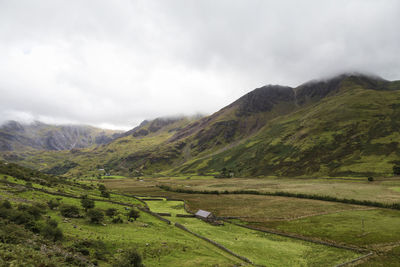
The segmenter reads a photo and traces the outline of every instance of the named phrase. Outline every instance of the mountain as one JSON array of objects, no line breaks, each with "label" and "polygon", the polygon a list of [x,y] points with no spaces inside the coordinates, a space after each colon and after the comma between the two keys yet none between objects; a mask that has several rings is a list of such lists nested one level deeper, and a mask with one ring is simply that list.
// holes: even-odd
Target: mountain
[{"label": "mountain", "polygon": [[44,150],[67,150],[75,148],[82,148],[97,144],[104,144],[109,142],[119,136],[119,131],[104,130],[90,126],[76,125],[51,125],[40,122],[37,121],[29,124],[24,124],[14,121],[9,121],[0,126],[0,151],[24,151],[33,149]]},{"label": "mountain", "polygon": [[294,88],[293,111],[285,115],[277,116],[271,120],[255,135],[238,145],[216,154],[183,164],[174,170],[175,173],[201,173],[217,172],[224,168],[230,169],[239,176],[261,176],[265,175],[282,176],[331,176],[390,175],[394,165],[400,163],[400,152],[398,148],[400,140],[400,81],[390,82],[377,77],[358,74],[346,74],[322,81],[312,81]]},{"label": "mountain", "polygon": [[19,161],[23,164],[47,170],[55,167],[62,170],[67,175],[93,175],[103,168],[112,173],[132,176],[141,175],[179,175],[206,174],[221,175],[224,169],[237,176],[348,176],[391,175],[393,166],[400,163],[400,154],[398,147],[400,140],[400,81],[388,81],[375,76],[352,73],[339,75],[328,79],[310,81],[293,88],[285,86],[269,85],[255,89],[224,108],[209,116],[198,118],[160,118],[144,122],[137,127],[106,144],[84,149],[67,151],[23,154],[8,154],[6,159]]}]

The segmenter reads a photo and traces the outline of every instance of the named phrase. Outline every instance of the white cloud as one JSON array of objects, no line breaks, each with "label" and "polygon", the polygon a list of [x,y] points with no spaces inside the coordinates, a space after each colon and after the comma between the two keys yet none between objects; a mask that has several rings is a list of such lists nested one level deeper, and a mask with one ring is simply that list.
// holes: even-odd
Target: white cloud
[{"label": "white cloud", "polygon": [[211,113],[221,108],[252,89],[270,83],[295,86],[307,80],[340,72],[353,70],[374,73],[388,79],[400,79],[400,33],[397,28],[400,23],[400,2],[387,0],[381,1],[366,0],[334,1],[266,1],[252,0],[230,1],[193,0],[149,1],[9,1],[0,1],[0,120],[25,117],[49,121],[81,123],[124,128],[133,126],[143,119],[178,114]]}]

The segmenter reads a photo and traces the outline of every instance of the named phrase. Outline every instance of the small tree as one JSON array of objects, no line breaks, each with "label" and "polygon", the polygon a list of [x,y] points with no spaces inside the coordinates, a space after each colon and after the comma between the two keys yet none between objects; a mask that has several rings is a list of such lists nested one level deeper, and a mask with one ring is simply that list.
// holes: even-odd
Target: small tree
[{"label": "small tree", "polygon": [[140,213],[136,210],[135,209],[131,209],[127,214],[127,215],[129,221],[132,217],[136,222],[136,219],[140,217]]},{"label": "small tree", "polygon": [[102,210],[98,209],[92,209],[87,212],[87,216],[89,217],[91,223],[93,223],[98,224],[102,222],[104,218],[104,214]]},{"label": "small tree", "polygon": [[99,184],[98,187],[100,191],[106,191],[106,188],[104,184]]},{"label": "small tree", "polygon": [[106,210],[106,215],[111,218],[115,216],[117,213],[117,209],[113,208],[110,208]]},{"label": "small tree", "polygon": [[374,178],[372,177],[368,177],[368,181],[371,182],[375,181],[374,180]]},{"label": "small tree", "polygon": [[95,202],[92,200],[88,198],[86,197],[88,196],[83,196],[81,200],[81,204],[84,209],[85,209],[86,213],[88,209],[91,209],[95,207]]}]

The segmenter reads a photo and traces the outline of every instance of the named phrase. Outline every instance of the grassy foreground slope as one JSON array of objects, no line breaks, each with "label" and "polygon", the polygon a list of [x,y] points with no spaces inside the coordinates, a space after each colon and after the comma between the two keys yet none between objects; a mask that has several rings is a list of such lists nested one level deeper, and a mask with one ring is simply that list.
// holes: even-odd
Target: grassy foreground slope
[{"label": "grassy foreground slope", "polygon": [[[3,168],[0,177],[0,266],[121,266],[119,263],[125,252],[134,249],[140,254],[145,266],[234,266],[240,264],[240,260],[204,241],[164,222],[145,212],[139,211],[139,218],[127,221],[126,212],[144,204],[134,198],[130,198],[112,193],[106,197],[102,197],[97,187],[72,183],[52,176],[51,185],[46,183],[46,175],[40,178],[30,175],[28,170],[14,165],[12,169],[19,178],[11,176],[7,166]],[[90,208],[86,212],[81,205],[81,194],[86,194],[90,199],[94,199],[94,209]],[[90,210],[102,213],[103,217],[97,217],[100,221],[93,221]],[[109,209],[113,209],[113,216],[104,216]],[[76,211],[72,212],[70,207],[75,207]]]}]

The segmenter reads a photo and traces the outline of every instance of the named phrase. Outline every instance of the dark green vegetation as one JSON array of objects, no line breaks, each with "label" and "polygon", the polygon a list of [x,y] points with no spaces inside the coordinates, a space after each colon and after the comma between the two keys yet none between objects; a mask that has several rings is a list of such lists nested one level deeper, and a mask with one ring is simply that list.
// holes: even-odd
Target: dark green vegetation
[{"label": "dark green vegetation", "polygon": [[388,176],[398,173],[400,155],[398,151],[400,123],[400,83],[386,81],[380,78],[356,74],[346,74],[322,81],[312,81],[294,88],[268,85],[257,89],[210,116],[201,118],[168,118],[146,121],[107,144],[92,148],[58,152],[30,150],[32,151],[2,153],[5,159],[56,174],[64,174],[68,176],[96,176],[108,173],[132,176],[151,175],[181,175],[208,174],[223,178],[227,177],[282,176],[332,176],[336,177],[351,176],[365,177]]}]

